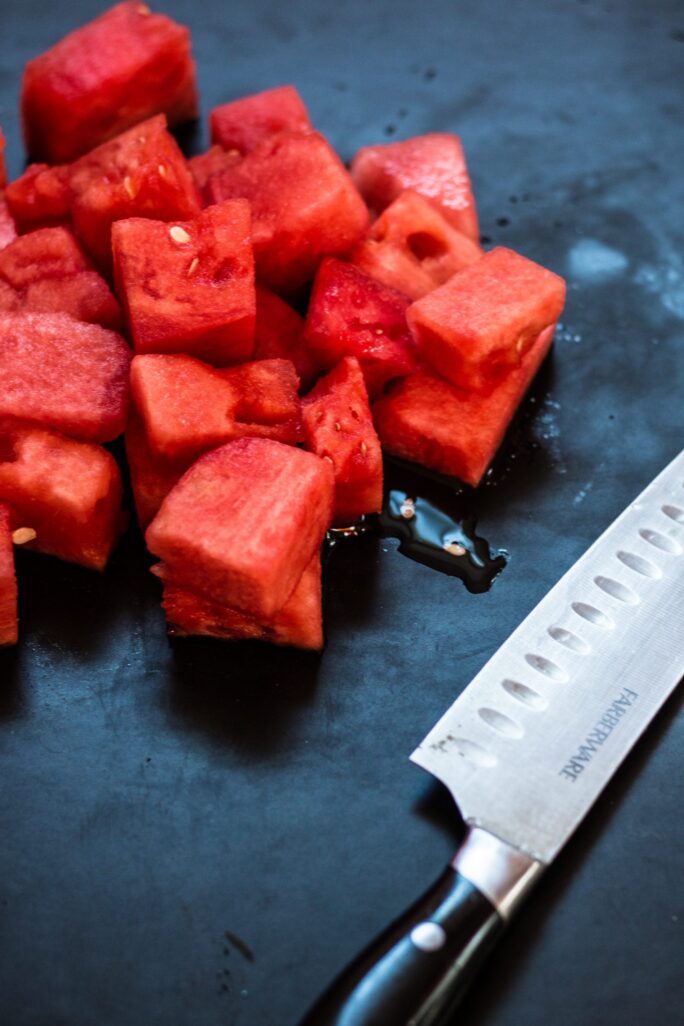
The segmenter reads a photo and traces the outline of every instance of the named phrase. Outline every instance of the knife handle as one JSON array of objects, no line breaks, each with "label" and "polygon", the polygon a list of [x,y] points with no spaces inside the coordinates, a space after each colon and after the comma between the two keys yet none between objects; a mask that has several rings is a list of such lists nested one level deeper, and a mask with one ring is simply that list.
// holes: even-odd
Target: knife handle
[{"label": "knife handle", "polygon": [[540,864],[517,852],[484,831],[472,830],[453,861],[429,891],[374,942],[332,983],[299,1026],[441,1026],[456,1006],[471,979],[504,928],[506,919],[541,870]]}]

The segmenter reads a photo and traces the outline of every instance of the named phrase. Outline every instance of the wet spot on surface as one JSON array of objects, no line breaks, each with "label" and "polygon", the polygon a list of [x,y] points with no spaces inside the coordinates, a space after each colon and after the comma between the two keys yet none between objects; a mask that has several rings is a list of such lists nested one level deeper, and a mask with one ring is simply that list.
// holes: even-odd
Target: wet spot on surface
[{"label": "wet spot on surface", "polygon": [[618,276],[627,268],[629,261],[623,253],[594,239],[583,239],[572,247],[569,253],[568,260],[569,273],[571,277],[586,282],[598,282]]}]

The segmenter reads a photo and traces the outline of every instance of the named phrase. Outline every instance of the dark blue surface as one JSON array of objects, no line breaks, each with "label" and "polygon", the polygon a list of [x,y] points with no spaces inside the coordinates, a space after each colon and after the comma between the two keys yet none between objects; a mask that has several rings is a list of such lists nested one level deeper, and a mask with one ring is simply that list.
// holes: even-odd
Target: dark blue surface
[{"label": "dark blue surface", "polygon": [[[469,595],[459,582],[396,555],[395,543],[361,539],[332,560],[328,576],[327,645],[323,658],[198,642],[167,644],[157,591],[139,540],[131,535],[102,577],[26,553],[19,559],[22,640],[17,652],[0,654],[0,1019],[9,1026],[291,1026],[331,976],[438,875],[457,842],[460,822],[440,788],[407,761],[408,754],[486,659],[588,544],[682,447],[684,432],[684,239],[681,104],[684,10],[673,2],[400,2],[350,0],[338,11],[323,3],[229,5],[169,1],[164,8],[193,27],[204,115],[217,102],[283,82],[297,83],[317,124],[347,158],[362,144],[433,130],[457,130],[466,146],[485,236],[517,248],[569,277],[568,308],[553,353],[509,450],[502,481],[480,496],[480,532],[511,554],[510,564],[488,595]],[[682,699],[674,696],[502,942],[458,1020],[465,1026],[636,1026],[684,1021],[682,871]],[[22,168],[16,104],[23,61],[99,10],[98,4],[24,2],[0,7],[0,121],[7,133],[10,171]]]}]

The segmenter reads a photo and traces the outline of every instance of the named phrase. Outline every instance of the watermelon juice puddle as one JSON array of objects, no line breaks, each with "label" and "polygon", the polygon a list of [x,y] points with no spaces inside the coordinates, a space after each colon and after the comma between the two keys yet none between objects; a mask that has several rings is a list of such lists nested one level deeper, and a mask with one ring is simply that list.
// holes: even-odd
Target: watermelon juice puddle
[{"label": "watermelon juice puddle", "polygon": [[503,549],[492,550],[488,542],[476,533],[475,490],[447,482],[442,478],[417,473],[408,463],[394,459],[385,463],[385,497],[382,513],[366,516],[353,527],[333,529],[327,535],[328,547],[334,547],[345,538],[370,534],[383,538],[396,538],[399,542],[398,551],[409,558],[438,571],[461,579],[468,591],[474,593],[486,592],[506,565],[507,553]]}]

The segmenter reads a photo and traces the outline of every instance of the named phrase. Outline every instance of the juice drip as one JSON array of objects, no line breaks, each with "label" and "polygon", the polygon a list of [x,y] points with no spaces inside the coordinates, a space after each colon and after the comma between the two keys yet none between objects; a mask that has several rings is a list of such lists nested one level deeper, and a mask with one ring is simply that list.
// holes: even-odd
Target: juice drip
[{"label": "juice drip", "polygon": [[409,558],[445,574],[459,578],[471,593],[484,593],[507,564],[507,553],[501,549],[492,550],[488,542],[476,533],[475,491],[435,477],[426,477],[398,461],[388,462],[386,469],[386,490],[382,513],[363,517],[355,526],[332,529],[327,535],[328,547],[335,547],[346,538],[368,534],[399,540],[398,551]]}]

